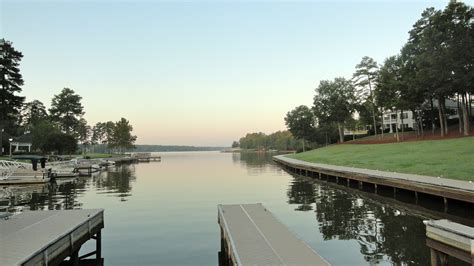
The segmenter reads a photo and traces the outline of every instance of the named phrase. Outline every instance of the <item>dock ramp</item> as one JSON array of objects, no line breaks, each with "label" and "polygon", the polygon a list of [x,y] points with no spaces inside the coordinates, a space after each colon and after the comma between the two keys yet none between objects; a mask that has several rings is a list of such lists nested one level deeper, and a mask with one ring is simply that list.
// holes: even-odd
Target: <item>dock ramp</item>
[{"label": "dock ramp", "polygon": [[226,264],[233,265],[328,265],[330,264],[312,249],[304,242],[296,237],[288,228],[277,220],[274,215],[261,204],[237,204],[235,205],[218,205],[218,220],[221,230],[221,254],[225,255]]}]

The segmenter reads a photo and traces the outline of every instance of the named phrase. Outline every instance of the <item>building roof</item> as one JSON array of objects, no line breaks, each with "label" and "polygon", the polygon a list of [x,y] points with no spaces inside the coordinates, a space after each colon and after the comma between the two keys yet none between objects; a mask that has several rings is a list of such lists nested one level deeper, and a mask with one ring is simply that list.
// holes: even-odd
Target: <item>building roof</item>
[{"label": "building roof", "polygon": [[32,141],[32,137],[31,133],[27,133],[23,135],[18,137],[13,138],[13,141],[11,142],[26,143],[30,143],[31,145]]}]

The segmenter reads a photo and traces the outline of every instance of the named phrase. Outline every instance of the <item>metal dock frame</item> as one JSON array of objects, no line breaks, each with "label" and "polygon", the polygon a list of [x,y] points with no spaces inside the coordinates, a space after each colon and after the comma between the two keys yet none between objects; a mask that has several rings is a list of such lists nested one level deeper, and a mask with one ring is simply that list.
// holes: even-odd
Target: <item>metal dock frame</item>
[{"label": "metal dock frame", "polygon": [[[0,258],[0,265],[58,265],[68,257],[70,257],[69,263],[73,265],[78,265],[79,260],[95,255],[95,260],[96,265],[102,265],[101,250],[101,231],[104,227],[104,211],[101,209],[93,209],[91,210],[65,210],[43,211],[29,211],[13,216],[6,220],[0,221],[0,236],[1,234],[0,248],[2,255]],[[79,251],[82,245],[90,239],[96,239],[96,250],[79,257]]]}]

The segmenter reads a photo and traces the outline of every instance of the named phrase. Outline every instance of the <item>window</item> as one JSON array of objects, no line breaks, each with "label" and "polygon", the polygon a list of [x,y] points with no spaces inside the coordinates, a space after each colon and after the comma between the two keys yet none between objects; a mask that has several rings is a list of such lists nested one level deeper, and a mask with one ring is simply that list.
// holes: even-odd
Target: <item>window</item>
[{"label": "window", "polygon": [[397,117],[397,115],[396,114],[392,114],[391,117],[391,119],[396,119]]}]

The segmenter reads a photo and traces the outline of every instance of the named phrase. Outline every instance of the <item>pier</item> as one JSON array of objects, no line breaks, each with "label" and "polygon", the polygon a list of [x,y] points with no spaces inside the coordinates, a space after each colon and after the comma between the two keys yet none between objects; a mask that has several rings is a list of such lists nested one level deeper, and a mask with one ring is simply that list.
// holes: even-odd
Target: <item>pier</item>
[{"label": "pier", "polygon": [[[57,265],[62,262],[68,257],[70,258],[68,262],[72,265],[78,265],[81,260],[91,256],[95,255],[94,263],[97,265],[102,265],[101,250],[101,231],[104,226],[104,215],[102,209],[86,209],[84,210],[62,210],[40,211],[26,211],[17,215],[10,216],[6,219],[0,220],[0,265]],[[79,256],[79,251],[83,243],[91,239],[95,239],[96,243],[96,250],[83,256]]]},{"label": "pier", "polygon": [[431,251],[431,265],[434,266],[440,265],[442,266],[451,265],[449,262],[449,257],[454,257],[467,263],[470,265],[474,265],[474,228],[445,220],[430,220],[424,222],[426,226],[426,234],[427,238],[426,243]]},{"label": "pier", "polygon": [[237,204],[235,205],[218,205],[218,221],[221,231],[221,241],[220,264],[229,265],[314,265],[316,266],[331,265],[318,254],[305,243],[288,230],[288,228],[277,220],[270,211],[265,208],[262,204]]},{"label": "pier", "polygon": [[373,187],[375,193],[381,188],[393,190],[393,195],[395,198],[398,190],[402,190],[411,191],[418,202],[418,197],[424,194],[438,197],[443,200],[445,211],[447,211],[449,201],[457,201],[472,204],[474,203],[474,183],[464,181],[411,174],[399,173],[357,168],[314,163],[307,162],[286,157],[282,155],[272,157],[274,161],[282,166],[289,171],[304,176],[321,179],[332,180],[337,183],[342,183],[348,186],[355,182],[361,188],[368,185]]},{"label": "pier", "polygon": [[157,161],[161,161],[161,156],[156,155],[152,155],[152,153],[148,152],[137,152],[131,154],[131,158],[136,160],[139,161],[144,162]]}]

